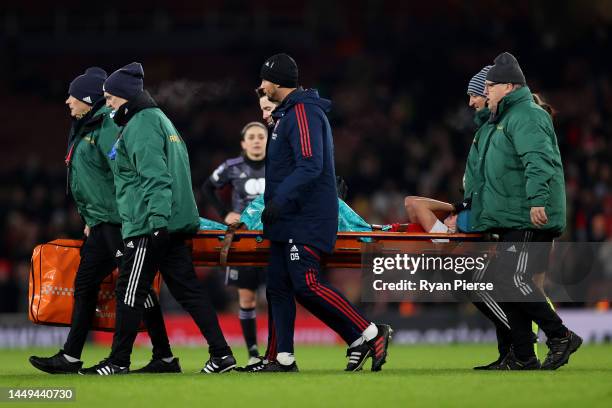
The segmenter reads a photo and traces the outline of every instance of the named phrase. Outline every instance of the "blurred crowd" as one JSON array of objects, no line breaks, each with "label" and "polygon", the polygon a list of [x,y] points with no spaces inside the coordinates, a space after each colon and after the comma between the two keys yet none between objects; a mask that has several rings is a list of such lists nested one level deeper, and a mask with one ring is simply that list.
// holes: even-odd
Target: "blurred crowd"
[{"label": "blurred crowd", "polygon": [[[194,186],[202,216],[217,219],[213,209],[201,200],[200,187],[216,166],[229,157],[239,155],[239,131],[245,123],[261,118],[253,89],[259,84],[259,67],[264,58],[280,50],[292,54],[298,62],[302,86],[318,88],[321,96],[334,102],[330,118],[334,136],[337,173],[345,178],[349,186],[348,203],[370,223],[405,222],[404,195],[426,196],[453,202],[460,198],[465,160],[474,134],[473,112],[467,105],[466,89],[469,79],[501,51],[509,51],[518,57],[532,92],[538,92],[556,110],[555,123],[565,170],[568,206],[568,225],[563,239],[577,241],[604,241],[612,239],[612,87],[610,54],[612,13],[603,2],[594,2],[586,10],[577,2],[519,2],[511,6],[501,2],[475,2],[471,7],[448,1],[446,6],[405,6],[402,2],[364,3],[361,12],[345,3],[314,2],[293,15],[274,1],[254,4],[278,5],[278,13],[247,9],[237,12],[224,2],[199,11],[200,19],[191,21],[186,10],[157,10],[148,26],[130,13],[112,12],[102,25],[91,26],[79,41],[69,34],[86,23],[71,11],[52,9],[55,22],[35,32],[28,30],[33,23],[17,9],[10,11],[0,28],[3,62],[0,92],[4,155],[0,167],[0,313],[25,310],[30,255],[34,245],[60,237],[82,237],[83,224],[66,192],[66,173],[63,160],[69,117],[63,105],[69,81],[88,66],[97,65],[111,71],[135,59],[144,64],[146,86],[174,122],[189,146]],[[359,297],[358,289],[346,288],[345,270],[329,278],[353,297]],[[554,21],[547,19],[546,8],[554,4],[559,12]],[[110,49],[108,43],[122,38],[120,50]],[[98,39],[102,51],[94,52]],[[227,298],[218,301],[228,308]],[[222,272],[202,271],[211,276]]]}]

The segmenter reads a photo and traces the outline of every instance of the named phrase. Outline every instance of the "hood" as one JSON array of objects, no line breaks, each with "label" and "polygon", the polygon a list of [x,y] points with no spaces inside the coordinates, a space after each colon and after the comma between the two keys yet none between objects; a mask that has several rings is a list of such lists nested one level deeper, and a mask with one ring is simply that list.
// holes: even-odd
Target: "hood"
[{"label": "hood", "polygon": [[140,111],[149,108],[156,108],[157,106],[156,102],[151,96],[148,91],[145,90],[138,94],[118,108],[114,116],[115,123],[119,126],[125,126],[134,115]]},{"label": "hood", "polygon": [[295,105],[299,103],[315,105],[321,108],[326,113],[331,110],[331,101],[320,97],[316,89],[306,89],[298,88],[290,93],[285,99],[273,112],[273,117],[277,119],[284,116],[285,112],[290,109]]}]

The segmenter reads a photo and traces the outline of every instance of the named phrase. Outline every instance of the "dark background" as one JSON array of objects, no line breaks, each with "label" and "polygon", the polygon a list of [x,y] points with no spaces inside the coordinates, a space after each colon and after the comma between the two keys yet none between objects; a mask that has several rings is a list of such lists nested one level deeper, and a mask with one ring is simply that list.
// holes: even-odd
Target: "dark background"
[{"label": "dark background", "polygon": [[[225,159],[239,154],[239,131],[245,123],[261,118],[253,90],[259,83],[259,68],[266,57],[278,52],[289,52],[299,64],[301,85],[319,89],[320,94],[334,103],[330,117],[335,139],[337,173],[345,177],[349,186],[348,203],[370,223],[404,221],[403,196],[419,195],[452,201],[461,197],[461,181],[474,128],[466,94],[468,79],[505,50],[517,56],[532,91],[540,93],[557,111],[555,125],[565,168],[568,205],[568,226],[564,239],[580,241],[603,241],[612,237],[611,133],[612,85],[610,78],[612,3],[607,1],[446,1],[312,1],[307,3],[280,1],[207,1],[53,2],[20,1],[0,5],[0,132],[2,144],[0,167],[0,312],[25,311],[29,258],[34,245],[59,237],[80,237],[83,225],[69,197],[65,197],[65,168],[63,162],[70,119],[65,103],[69,81],[94,64],[111,72],[134,60],[144,64],[146,86],[176,125],[189,146],[194,185],[202,217],[217,218],[198,190],[211,171]],[[359,298],[357,276],[348,271],[332,271],[329,278],[355,299]],[[222,273],[203,269],[209,285],[217,285]],[[233,307],[224,296],[216,301],[223,307]]]}]

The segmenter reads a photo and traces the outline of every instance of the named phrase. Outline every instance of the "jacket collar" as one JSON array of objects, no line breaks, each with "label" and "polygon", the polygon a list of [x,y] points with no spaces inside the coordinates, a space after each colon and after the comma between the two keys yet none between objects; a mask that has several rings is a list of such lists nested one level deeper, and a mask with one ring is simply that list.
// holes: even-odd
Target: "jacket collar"
[{"label": "jacket collar", "polygon": [[514,106],[521,103],[528,101],[530,102],[534,100],[530,90],[527,86],[524,86],[510,93],[503,98],[498,105],[496,113],[491,113],[489,120],[490,123],[497,123],[501,118],[505,112],[509,110]]},{"label": "jacket collar", "polygon": [[287,111],[291,109],[295,105],[300,103],[318,106],[322,110],[327,113],[331,108],[331,101],[320,97],[316,89],[304,89],[300,87],[291,92],[273,112],[273,118],[278,119],[284,116]]},{"label": "jacket collar", "polygon": [[486,123],[489,118],[491,114],[490,110],[486,107],[485,107],[480,110],[476,112],[475,111],[474,121],[478,128],[479,128],[485,123]]},{"label": "jacket collar", "polygon": [[74,119],[71,126],[68,137],[68,142],[65,160],[66,165],[70,165],[74,148],[78,142],[77,137],[82,137],[88,132],[99,127],[104,119],[104,116],[101,111],[106,101],[102,98],[94,104],[89,112],[80,119]]},{"label": "jacket collar", "polygon": [[241,152],[243,153],[241,154],[244,159],[245,163],[246,163],[250,166],[256,169],[259,169],[265,165],[265,156],[263,159],[259,160],[253,160],[248,157],[245,152]]},{"label": "jacket collar", "polygon": [[85,132],[99,127],[103,119],[103,115],[101,115],[101,109],[104,107],[105,101],[102,97],[94,104],[89,112],[79,119],[73,119],[71,127],[69,132],[68,143],[69,147],[71,145],[79,134],[84,134]]},{"label": "jacket collar", "polygon": [[105,106],[105,101],[102,97],[94,104],[89,112],[81,118],[74,120],[78,128],[85,127],[89,128],[94,126],[91,125],[99,124],[103,118],[102,119],[101,110]]},{"label": "jacket collar", "polygon": [[304,91],[302,87],[298,87],[288,94],[285,98],[274,110],[272,114],[273,118],[279,118],[283,116],[286,111],[296,104],[299,97],[299,93]]},{"label": "jacket collar", "polygon": [[95,103],[90,111],[86,116],[82,118],[83,122],[83,129],[87,130],[94,129],[100,126],[105,116],[101,114],[105,104],[105,99],[101,99]]},{"label": "jacket collar", "polygon": [[144,90],[125,103],[120,107],[119,107],[115,113],[114,118],[115,123],[119,126],[125,126],[134,115],[142,110],[149,108],[156,108],[157,106],[156,102],[151,96],[148,91]]}]

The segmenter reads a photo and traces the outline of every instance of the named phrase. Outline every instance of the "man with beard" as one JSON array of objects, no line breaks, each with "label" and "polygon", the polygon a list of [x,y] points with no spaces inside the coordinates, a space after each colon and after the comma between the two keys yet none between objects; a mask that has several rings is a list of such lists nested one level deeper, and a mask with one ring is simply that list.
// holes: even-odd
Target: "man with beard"
[{"label": "man with beard", "polygon": [[296,310],[295,298],[312,313],[340,335],[348,344],[347,356],[349,360],[345,371],[359,371],[368,358],[372,355],[372,371],[379,371],[386,360],[388,343],[391,331],[390,326],[371,323],[342,295],[334,288],[320,279],[321,255],[333,251],[338,227],[338,204],[331,129],[326,114],[331,105],[330,101],[320,98],[316,90],[304,90],[298,86],[298,66],[288,54],[277,54],[266,60],[261,69],[261,88],[270,101],[279,104],[272,114],[275,121],[274,129],[268,141],[266,160],[266,189],[264,194],[265,206],[262,216],[265,237],[271,241],[267,280],[268,300],[271,304],[278,343],[277,361],[264,366],[259,372],[298,372],[294,354],[293,336]]}]

